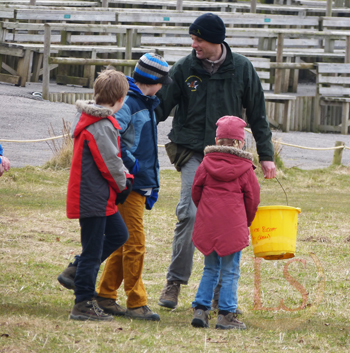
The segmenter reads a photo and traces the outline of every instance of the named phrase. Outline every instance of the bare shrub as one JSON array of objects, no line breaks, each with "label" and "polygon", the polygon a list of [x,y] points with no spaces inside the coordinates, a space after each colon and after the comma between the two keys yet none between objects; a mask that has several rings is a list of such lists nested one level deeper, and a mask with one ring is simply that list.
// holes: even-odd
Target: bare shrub
[{"label": "bare shrub", "polygon": [[[63,119],[62,118],[63,124],[62,135],[62,139],[58,140],[59,139],[54,139],[50,140],[48,144],[53,153],[53,157],[44,165],[44,168],[59,169],[69,169],[71,165],[73,151],[73,147],[74,141],[70,134],[70,130],[71,124]],[[49,136],[53,137],[57,136],[52,125],[50,125],[49,132]]]}]

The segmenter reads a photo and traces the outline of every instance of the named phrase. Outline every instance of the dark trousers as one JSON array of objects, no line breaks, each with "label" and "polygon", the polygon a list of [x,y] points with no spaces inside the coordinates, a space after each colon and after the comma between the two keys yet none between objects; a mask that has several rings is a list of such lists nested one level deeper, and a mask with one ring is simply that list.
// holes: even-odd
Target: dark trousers
[{"label": "dark trousers", "polygon": [[102,217],[92,217],[79,219],[81,230],[81,236],[82,252],[77,263],[77,270],[75,278],[75,304],[85,300],[89,300],[93,298],[95,294],[95,290],[96,280],[101,263],[111,254],[125,243],[128,239],[128,231],[122,218],[118,212],[110,216]]}]

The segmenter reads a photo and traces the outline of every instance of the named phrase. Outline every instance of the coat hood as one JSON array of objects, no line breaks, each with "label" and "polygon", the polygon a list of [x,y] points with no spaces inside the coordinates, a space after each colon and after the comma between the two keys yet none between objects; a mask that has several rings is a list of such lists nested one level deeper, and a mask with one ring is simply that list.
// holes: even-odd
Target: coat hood
[{"label": "coat hood", "polygon": [[71,128],[72,137],[76,137],[80,132],[88,126],[102,119],[108,118],[117,129],[120,129],[119,125],[112,115],[113,113],[111,109],[96,104],[95,101],[85,101],[79,100],[75,102],[78,111],[76,115],[75,119]]},{"label": "coat hood", "polygon": [[253,167],[254,168],[252,161],[253,157],[251,153],[244,151],[240,149],[228,146],[218,146],[207,146],[204,151],[205,156],[203,160],[203,164],[206,170],[214,179],[219,180],[226,182],[236,179],[239,177],[249,169]]}]

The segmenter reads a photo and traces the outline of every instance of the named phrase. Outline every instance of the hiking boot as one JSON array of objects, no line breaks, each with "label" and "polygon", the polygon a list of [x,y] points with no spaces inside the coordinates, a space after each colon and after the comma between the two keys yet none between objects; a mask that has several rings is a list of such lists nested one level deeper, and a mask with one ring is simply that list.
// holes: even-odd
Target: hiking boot
[{"label": "hiking boot", "polygon": [[220,314],[217,319],[216,329],[239,329],[243,330],[246,329],[246,325],[244,323],[237,320],[237,314],[231,312],[226,315],[224,315]]},{"label": "hiking boot", "polygon": [[77,267],[70,263],[66,269],[57,277],[58,282],[63,286],[68,289],[75,290],[75,286],[74,281],[76,273]]},{"label": "hiking boot", "polygon": [[156,321],[160,321],[160,319],[159,315],[151,311],[151,309],[147,306],[143,306],[141,307],[129,309],[129,307],[126,311],[126,317],[133,319],[147,320]]},{"label": "hiking boot", "polygon": [[[213,300],[211,306],[211,310],[215,310],[214,311],[219,309],[218,304],[218,300]],[[243,315],[243,312],[239,309],[237,308],[235,312],[235,314],[239,315]]]},{"label": "hiking boot", "polygon": [[126,312],[126,308],[123,307],[116,303],[114,299],[97,296],[96,300],[99,306],[105,313],[116,316],[125,316]]},{"label": "hiking boot", "polygon": [[194,313],[191,325],[195,327],[201,327],[205,328],[209,327],[209,311],[205,311],[201,309],[198,309],[194,308]]},{"label": "hiking boot", "polygon": [[161,295],[159,299],[158,305],[172,309],[176,308],[178,302],[178,298],[180,291],[180,283],[178,282],[172,282],[168,281],[166,285],[164,287],[162,291]]},{"label": "hiking boot", "polygon": [[93,320],[110,321],[115,319],[111,316],[105,313],[104,312],[98,305],[96,301],[97,300],[91,299],[93,300],[86,300],[79,303],[75,304],[72,310],[70,317],[70,319],[77,320]]}]

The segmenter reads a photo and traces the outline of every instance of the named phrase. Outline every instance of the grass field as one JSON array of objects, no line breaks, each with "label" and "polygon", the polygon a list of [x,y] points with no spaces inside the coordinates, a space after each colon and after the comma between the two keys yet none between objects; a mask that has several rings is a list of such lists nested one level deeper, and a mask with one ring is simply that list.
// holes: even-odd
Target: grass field
[{"label": "grass field", "polygon": [[[289,169],[279,172],[278,178],[286,192],[289,206],[300,207],[296,257],[290,260],[270,261],[254,259],[252,245],[243,250],[239,288],[239,306],[244,312],[242,319],[247,325],[247,331],[215,331],[216,316],[213,312],[209,330],[191,327],[192,312],[191,305],[200,279],[203,266],[203,256],[196,250],[193,273],[188,286],[182,286],[179,304],[176,310],[170,311],[157,305],[159,295],[164,284],[166,271],[170,261],[173,230],[176,220],[174,211],[178,200],[180,183],[179,173],[169,170],[162,171],[160,197],[153,210],[144,212],[147,250],[143,278],[148,294],[149,306],[161,316],[161,322],[146,322],[117,318],[112,322],[79,322],[68,319],[74,298],[73,293],[59,286],[56,277],[80,251],[79,229],[78,220],[67,220],[65,213],[65,202],[68,172],[34,167],[12,169],[0,178],[0,352],[249,352],[348,352],[350,348],[350,201],[350,170],[345,167],[308,171]],[[261,205],[286,205],[286,197],[276,180],[265,180],[261,187]],[[125,297],[122,288],[118,291],[118,303],[125,305]],[[258,169],[259,182],[264,180]]]}]

